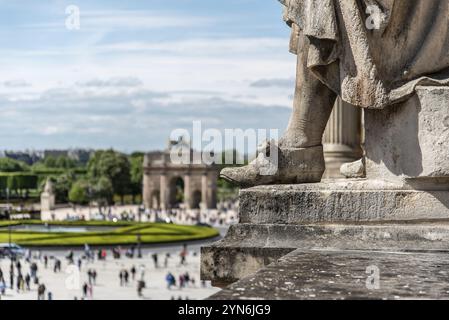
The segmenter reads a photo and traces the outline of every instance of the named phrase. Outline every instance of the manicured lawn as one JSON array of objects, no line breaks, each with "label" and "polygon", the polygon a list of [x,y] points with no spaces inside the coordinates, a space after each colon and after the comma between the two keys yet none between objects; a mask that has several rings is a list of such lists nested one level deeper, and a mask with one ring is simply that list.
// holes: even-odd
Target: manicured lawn
[{"label": "manicured lawn", "polygon": [[[204,239],[214,237],[218,235],[218,231],[212,228],[196,226],[189,226],[169,224],[153,223],[111,222],[97,221],[81,222],[78,221],[74,222],[46,222],[51,225],[66,226],[116,226],[117,228],[113,230],[103,231],[95,231],[75,233],[71,232],[51,232],[47,233],[43,232],[23,231],[12,231],[12,242],[25,246],[74,246],[87,244],[92,245],[136,244],[138,235],[140,235],[142,243],[164,243]],[[10,225],[27,224],[43,224],[43,221],[0,221],[0,228]],[[0,243],[8,242],[8,228],[2,228],[0,231]]]}]

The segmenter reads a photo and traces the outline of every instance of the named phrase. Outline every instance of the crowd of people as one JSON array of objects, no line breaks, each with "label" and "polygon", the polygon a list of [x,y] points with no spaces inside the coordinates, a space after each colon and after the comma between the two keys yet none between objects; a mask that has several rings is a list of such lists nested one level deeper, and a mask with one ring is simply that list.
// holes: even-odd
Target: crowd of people
[{"label": "crowd of people", "polygon": [[[81,272],[86,272],[87,280],[81,286],[79,296],[74,296],[74,299],[93,299],[94,291],[99,273],[96,269],[92,267],[91,263],[96,261],[103,261],[107,259],[110,251],[110,258],[116,261],[122,259],[138,259],[142,257],[141,247],[132,246],[125,248],[118,246],[111,249],[99,249],[93,250],[87,245],[85,245],[84,251],[79,252],[77,256],[73,250],[68,251],[64,258],[54,256],[50,256],[39,251],[32,258],[31,251],[25,259],[12,259],[9,272],[9,280],[6,274],[0,269],[0,297],[5,294],[7,289],[16,290],[18,294],[30,291],[32,286],[37,294],[37,300],[53,300],[53,293],[46,285],[39,276],[39,271],[38,262],[46,269],[52,270],[56,274],[61,272],[63,261],[67,267],[72,266]],[[153,263],[154,269],[167,269],[167,273],[164,279],[169,290],[176,288],[180,290],[187,287],[191,288],[195,288],[197,284],[196,279],[187,272],[181,272],[177,277],[169,268],[169,264],[176,267],[187,266],[187,257],[189,253],[187,246],[184,244],[179,252],[178,260],[169,253],[160,253],[154,252],[149,254]],[[138,297],[142,297],[144,290],[147,286],[145,274],[148,266],[142,263],[136,263],[127,268],[123,263],[118,275],[120,287],[124,287],[135,286]],[[160,265],[160,256],[163,257],[163,265]],[[200,286],[205,287],[205,282],[202,282]],[[175,263],[168,263],[171,259]]]},{"label": "crowd of people", "polygon": [[5,278],[5,274],[0,267],[0,297],[6,294],[6,289],[9,288],[12,290],[16,289],[17,293],[22,293],[31,291],[31,285],[34,284],[37,288],[37,300],[46,300],[44,299],[53,300],[53,295],[51,291],[47,291],[45,284],[41,282],[41,280],[38,276],[38,266],[35,261],[31,261],[31,257],[27,256],[25,260],[28,265],[28,271],[22,264],[21,259],[10,259],[9,276],[9,283]]},{"label": "crowd of people", "polygon": [[217,205],[217,209],[185,209],[182,204],[178,208],[174,208],[165,210],[159,209],[146,209],[141,217],[146,221],[168,221],[180,224],[199,224],[197,223],[207,224],[218,227],[230,225],[238,222],[238,208],[239,204],[237,200],[235,201],[229,201],[219,202]]}]

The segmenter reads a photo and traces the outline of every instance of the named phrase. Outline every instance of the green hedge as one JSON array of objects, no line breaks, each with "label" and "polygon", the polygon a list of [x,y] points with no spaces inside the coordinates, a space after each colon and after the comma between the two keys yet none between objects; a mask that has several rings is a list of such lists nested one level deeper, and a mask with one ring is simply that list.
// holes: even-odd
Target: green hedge
[{"label": "green hedge", "polygon": [[8,242],[9,238],[7,225],[30,224],[42,224],[47,223],[51,225],[96,226],[116,226],[118,229],[105,231],[92,231],[80,233],[68,233],[20,231],[16,230],[11,232],[12,242],[25,246],[82,246],[86,243],[90,245],[103,245],[136,244],[138,235],[142,243],[150,243],[155,244],[187,241],[205,239],[216,237],[220,234],[216,229],[200,226],[190,226],[170,224],[150,223],[125,223],[121,222],[115,223],[99,221],[84,222],[80,221],[76,222],[52,222],[30,221],[0,221],[0,242]]},{"label": "green hedge", "polygon": [[5,190],[7,188],[8,180],[8,176],[0,174],[0,190]]},{"label": "green hedge", "polygon": [[18,172],[16,173],[0,173],[0,190],[4,190],[7,188],[10,190],[23,190],[36,189],[38,185],[38,176],[34,174],[30,173],[22,172]]},{"label": "green hedge", "polygon": [[61,175],[69,171],[71,171],[78,175],[83,175],[87,174],[87,170],[88,169],[79,167],[80,168],[67,169],[49,168],[51,169],[43,168],[32,168],[32,172],[37,175],[54,176]]}]

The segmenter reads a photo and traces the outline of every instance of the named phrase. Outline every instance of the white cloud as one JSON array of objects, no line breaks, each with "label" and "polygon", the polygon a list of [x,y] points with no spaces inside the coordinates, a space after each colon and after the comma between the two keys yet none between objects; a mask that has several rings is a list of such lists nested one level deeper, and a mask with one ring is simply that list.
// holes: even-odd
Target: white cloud
[{"label": "white cloud", "polygon": [[[115,10],[84,10],[80,5],[80,31],[84,32],[88,32],[104,30],[111,31],[118,30],[122,31],[127,30],[143,30],[167,28],[185,28],[192,27],[207,26],[217,22],[216,18],[213,19],[209,17],[186,15],[182,15],[171,13],[155,11]],[[28,24],[22,25],[21,28],[28,29],[32,29],[44,31],[66,31],[64,18],[59,20],[52,22]]]},{"label": "white cloud", "polygon": [[30,87],[31,85],[32,84],[22,79],[17,79],[15,80],[8,80],[3,82],[3,84],[5,87],[12,88],[17,88]]},{"label": "white cloud", "polygon": [[[272,79],[293,79],[295,71],[295,56],[288,54],[288,30],[284,37],[278,33],[256,34],[243,30],[245,23],[224,26],[237,18],[221,13],[211,16],[195,16],[194,12],[184,13],[128,10],[88,11],[81,6],[81,31],[67,32],[63,19],[42,23],[28,24],[13,30],[24,33],[18,42],[35,35],[37,40],[21,43],[10,41],[0,49],[0,61],[3,79],[22,79],[33,86],[0,86],[0,146],[15,149],[29,147],[67,147],[71,146],[104,147],[114,146],[126,150],[154,148],[164,142],[173,127],[190,127],[193,120],[202,119],[208,125],[220,128],[229,127],[263,127],[272,125],[282,129],[287,122],[293,88],[286,85],[267,85],[266,81]],[[60,13],[51,13],[51,19],[56,19]],[[265,81],[265,86],[261,90],[260,83]],[[255,28],[261,22],[254,20]]]},{"label": "white cloud", "polygon": [[279,105],[266,106],[255,103],[243,103],[236,100],[222,98],[204,93],[188,100],[172,101],[168,99],[161,103],[161,97],[170,97],[173,93],[152,92],[142,89],[137,89],[127,94],[119,94],[112,92],[103,92],[101,96],[74,89],[48,90],[37,100],[12,103],[0,97],[0,110],[2,110],[2,122],[0,122],[0,130],[4,133],[0,138],[0,146],[10,149],[69,147],[95,147],[99,148],[113,146],[124,151],[147,150],[162,146],[173,129],[180,128],[191,129],[193,120],[201,120],[205,128],[216,128],[220,130],[227,128],[274,128],[283,129],[288,120],[289,108]]},{"label": "white cloud", "polygon": [[258,88],[267,88],[271,87],[292,88],[295,86],[295,78],[279,78],[275,79],[261,79],[251,83],[251,87]]},{"label": "white cloud", "polygon": [[106,87],[138,87],[143,85],[143,82],[139,79],[135,77],[118,77],[116,78],[112,78],[104,80],[100,79],[95,79],[89,80],[85,82],[79,82],[75,83],[79,86],[84,87],[95,87],[99,88]]}]

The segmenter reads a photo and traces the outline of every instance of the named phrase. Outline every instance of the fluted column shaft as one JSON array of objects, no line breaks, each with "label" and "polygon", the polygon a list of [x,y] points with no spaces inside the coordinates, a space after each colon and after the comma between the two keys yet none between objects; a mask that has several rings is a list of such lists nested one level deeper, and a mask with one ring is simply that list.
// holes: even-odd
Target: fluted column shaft
[{"label": "fluted column shaft", "polygon": [[351,162],[361,158],[362,154],[361,143],[361,109],[350,105],[344,102],[339,98],[336,102],[325,131],[323,141],[327,169],[325,175],[326,178],[334,178],[341,177],[339,169],[343,163]]}]

